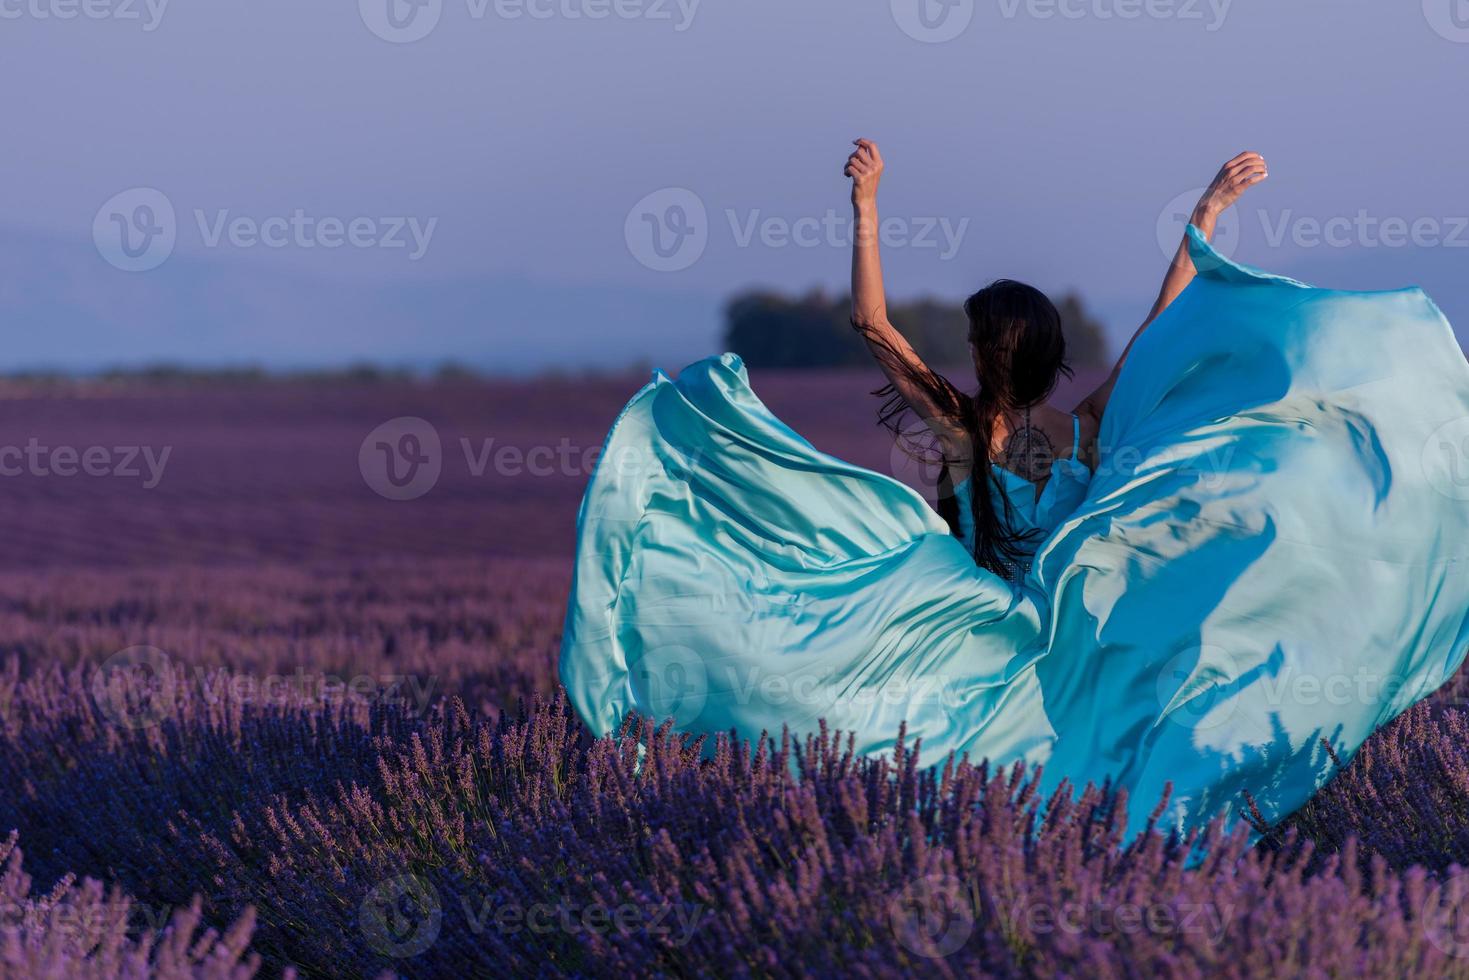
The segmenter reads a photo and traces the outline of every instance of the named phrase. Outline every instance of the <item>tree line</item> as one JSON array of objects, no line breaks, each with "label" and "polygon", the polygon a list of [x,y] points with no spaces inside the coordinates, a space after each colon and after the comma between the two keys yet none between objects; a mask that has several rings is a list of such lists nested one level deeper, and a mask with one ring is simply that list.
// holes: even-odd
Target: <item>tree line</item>
[{"label": "tree line", "polygon": [[[850,324],[851,299],[843,296],[828,296],[819,289],[798,297],[764,289],[737,294],[727,302],[724,313],[724,344],[752,367],[806,369],[866,365],[872,363],[865,344]],[[924,360],[934,365],[957,366],[968,362],[967,321],[960,303],[924,298],[888,307],[889,318]],[[1110,366],[1104,326],[1088,313],[1079,295],[1069,292],[1057,305],[1067,339],[1068,357],[1074,369],[1103,368]]]}]

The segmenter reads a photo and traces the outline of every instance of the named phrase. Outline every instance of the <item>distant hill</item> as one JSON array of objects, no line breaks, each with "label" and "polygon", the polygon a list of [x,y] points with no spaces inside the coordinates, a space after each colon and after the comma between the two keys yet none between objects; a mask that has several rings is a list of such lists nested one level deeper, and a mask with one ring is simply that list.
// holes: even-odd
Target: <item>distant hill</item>
[{"label": "distant hill", "polygon": [[105,263],[90,241],[66,242],[23,231],[0,229],[0,322],[6,326],[0,373],[23,371],[85,372],[166,364],[182,367],[258,366],[272,371],[341,368],[366,363],[428,371],[449,360],[486,373],[520,374],[550,370],[622,369],[653,357],[672,368],[715,351],[718,341],[719,295],[687,290],[537,283],[505,277],[362,285],[295,277],[253,262],[175,254],[162,267],[143,273],[124,273]]},{"label": "distant hill", "polygon": [[[130,275],[104,263],[90,240],[66,241],[22,230],[0,228],[0,322],[6,327],[0,374],[43,371],[92,373],[112,368],[143,369],[162,364],[189,369],[256,367],[269,371],[344,370],[366,364],[428,372],[449,361],[486,374],[615,371],[650,361],[670,370],[722,349],[733,303],[763,296],[832,335],[803,353],[778,351],[772,365],[816,355],[835,363],[868,363],[846,325],[845,300],[824,297],[809,310],[808,298],[748,292],[727,304],[714,292],[675,288],[662,281],[645,287],[552,284],[492,275],[443,281],[346,283],[293,276],[250,261],[177,253],[159,269]],[[1237,257],[1319,285],[1361,289],[1422,284],[1465,338],[1469,334],[1469,248],[1316,250],[1273,257],[1244,246]],[[964,362],[963,327],[953,327],[961,303],[957,297],[902,305],[902,325],[936,363]],[[1113,352],[1152,299],[1119,292],[1100,302],[1089,295],[1085,317],[1107,321]]]}]

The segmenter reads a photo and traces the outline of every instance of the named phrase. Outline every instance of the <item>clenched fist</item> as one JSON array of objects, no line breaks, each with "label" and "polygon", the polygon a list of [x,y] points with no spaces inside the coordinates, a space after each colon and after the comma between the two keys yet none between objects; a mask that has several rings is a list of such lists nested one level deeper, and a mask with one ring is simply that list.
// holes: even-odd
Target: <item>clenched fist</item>
[{"label": "clenched fist", "polygon": [[852,179],[852,200],[854,205],[875,203],[879,183],[884,169],[884,165],[877,144],[864,138],[853,141],[857,148],[848,158],[843,174]]}]

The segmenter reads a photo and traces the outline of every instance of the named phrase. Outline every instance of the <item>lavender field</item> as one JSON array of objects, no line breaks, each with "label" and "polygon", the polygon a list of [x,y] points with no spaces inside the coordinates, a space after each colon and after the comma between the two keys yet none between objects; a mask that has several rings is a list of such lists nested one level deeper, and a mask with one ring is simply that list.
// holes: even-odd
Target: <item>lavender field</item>
[{"label": "lavender field", "polygon": [[[643,378],[564,378],[533,382],[5,383],[0,398],[0,964],[9,976],[317,977],[614,976],[1469,976],[1469,770],[1469,682],[1462,677],[1379,733],[1286,827],[1214,827],[1203,841],[1127,833],[1106,787],[1074,787],[1041,799],[1030,774],[953,759],[935,774],[913,744],[880,761],[852,758],[839,731],[800,745],[775,732],[757,745],[720,744],[712,759],[648,721],[611,740],[591,739],[558,693],[555,666],[580,494],[610,419]],[[875,427],[869,374],[754,377],[769,405],[822,449],[912,479]],[[385,474],[375,460],[380,442],[413,451],[426,469]]]}]

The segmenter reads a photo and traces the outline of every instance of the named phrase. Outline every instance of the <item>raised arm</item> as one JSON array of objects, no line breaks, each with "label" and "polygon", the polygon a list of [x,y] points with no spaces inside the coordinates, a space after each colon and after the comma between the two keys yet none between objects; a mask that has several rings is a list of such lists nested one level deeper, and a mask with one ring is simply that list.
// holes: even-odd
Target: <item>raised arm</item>
[{"label": "raised arm", "polygon": [[930,370],[888,318],[879,247],[879,221],[876,199],[884,164],[877,144],[860,138],[843,171],[851,179],[854,220],[852,271],[852,326],[862,335],[893,388],[933,432],[946,459],[959,461],[967,455],[967,437],[954,404],[943,404],[948,386]]},{"label": "raised arm", "polygon": [[[1208,240],[1212,238],[1219,215],[1236,202],[1245,190],[1269,176],[1265,160],[1256,152],[1243,152],[1227,162],[1220,170],[1195,207],[1190,220]],[[1146,319],[1135,332],[1104,383],[1076,407],[1077,413],[1089,416],[1099,424],[1126,359],[1138,337],[1183,291],[1195,277],[1196,271],[1188,251],[1188,239],[1185,233],[1172,260],[1156,300]]]}]

